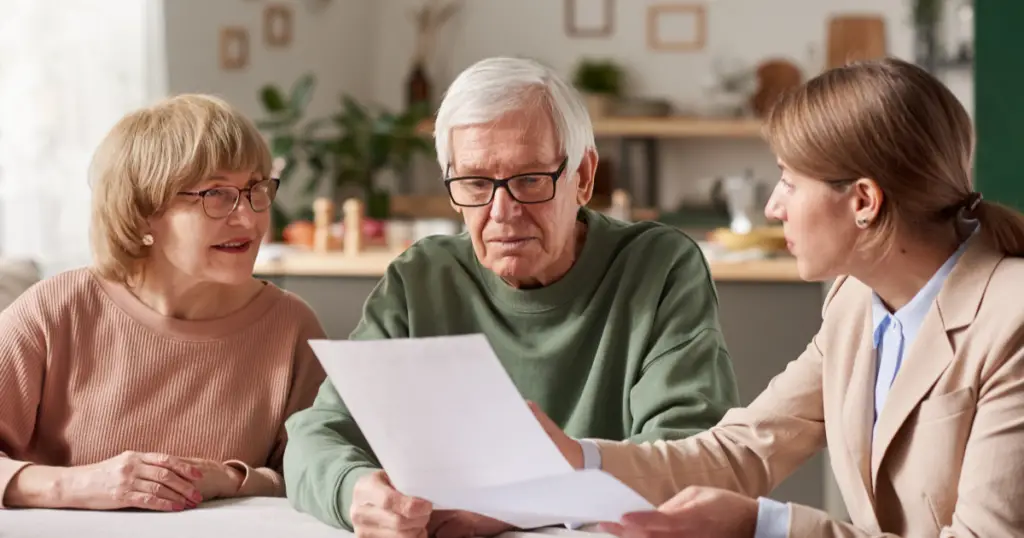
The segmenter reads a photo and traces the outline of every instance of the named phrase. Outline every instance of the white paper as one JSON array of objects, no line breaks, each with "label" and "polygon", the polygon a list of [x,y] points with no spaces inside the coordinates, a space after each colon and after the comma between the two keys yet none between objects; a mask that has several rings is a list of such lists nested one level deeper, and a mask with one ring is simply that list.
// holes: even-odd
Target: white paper
[{"label": "white paper", "polygon": [[404,494],[428,499],[439,508],[466,510],[487,515],[524,528],[572,522],[616,521],[626,512],[654,508],[636,493],[604,472],[575,472],[537,421],[482,334],[426,338],[365,341],[311,340],[311,346],[395,487]]}]

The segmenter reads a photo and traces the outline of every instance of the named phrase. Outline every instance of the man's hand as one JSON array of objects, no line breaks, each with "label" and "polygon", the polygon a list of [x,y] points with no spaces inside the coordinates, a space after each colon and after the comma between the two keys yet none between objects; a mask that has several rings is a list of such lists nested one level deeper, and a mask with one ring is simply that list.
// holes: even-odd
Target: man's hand
[{"label": "man's hand", "polygon": [[461,511],[440,510],[434,512],[428,525],[428,533],[431,538],[482,538],[494,536],[514,528],[509,524],[477,514]]},{"label": "man's hand", "polygon": [[569,463],[577,470],[583,469],[584,463],[583,450],[578,442],[565,434],[559,426],[538,407],[533,401],[527,402],[531,410],[543,428]]},{"label": "man's hand", "polygon": [[428,522],[432,512],[432,505],[428,501],[403,495],[393,488],[386,474],[381,470],[360,478],[354,487],[350,515],[354,528],[355,535],[360,538],[426,538]]},{"label": "man's hand", "polygon": [[620,523],[602,523],[601,529],[621,538],[752,538],[756,530],[758,507],[757,501],[739,494],[716,488],[688,487],[659,507],[657,511],[639,512],[625,515]]}]

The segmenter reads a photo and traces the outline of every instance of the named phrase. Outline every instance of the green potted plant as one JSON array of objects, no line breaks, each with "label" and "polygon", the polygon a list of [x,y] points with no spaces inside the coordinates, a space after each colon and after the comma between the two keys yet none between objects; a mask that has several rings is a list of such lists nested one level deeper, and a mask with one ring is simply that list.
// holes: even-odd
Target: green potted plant
[{"label": "green potted plant", "polygon": [[616,63],[610,60],[584,59],[576,67],[573,78],[573,85],[584,95],[590,115],[594,117],[600,117],[606,115],[615,101],[624,94],[624,73],[622,68]]},{"label": "green potted plant", "polygon": [[306,119],[306,110],[315,86],[315,77],[309,73],[297,80],[287,95],[277,86],[267,85],[260,90],[260,99],[268,116],[257,123],[266,134],[275,158],[279,164],[282,183],[294,181],[293,177],[302,170],[305,176],[299,192],[305,199],[297,204],[301,209],[289,215],[279,215],[284,222],[275,222],[275,228],[281,231],[289,219],[310,218],[312,200],[326,190],[336,194],[341,187],[353,184],[362,189],[368,218],[383,220],[389,218],[390,194],[378,185],[377,176],[387,168],[398,174],[408,173],[415,154],[433,154],[433,145],[429,136],[419,130],[419,125],[431,114],[426,103],[412,106],[398,114],[380,107],[363,105],[349,95],[340,96],[340,111],[323,118]]}]

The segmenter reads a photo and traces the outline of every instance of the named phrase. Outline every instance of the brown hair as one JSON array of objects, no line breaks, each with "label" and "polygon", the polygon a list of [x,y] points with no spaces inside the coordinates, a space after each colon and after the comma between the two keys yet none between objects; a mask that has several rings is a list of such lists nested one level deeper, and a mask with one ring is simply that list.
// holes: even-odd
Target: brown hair
[{"label": "brown hair", "polygon": [[265,140],[251,121],[223,100],[207,95],[187,94],[174,97],[126,115],[107,134],[94,154],[89,173],[92,190],[91,242],[97,270],[104,277],[123,282],[138,275],[150,249],[141,242],[148,227],[146,220],[161,213],[180,191],[188,189],[219,171],[254,171],[268,178],[271,171],[271,154]]},{"label": "brown hair", "polygon": [[1015,256],[1024,256],[1024,215],[1003,205],[982,200],[973,190],[972,165],[974,150],[974,134],[969,114],[946,86],[920,67],[898,59],[890,58],[852,63],[825,72],[780,97],[766,120],[765,133],[773,152],[796,173],[844,185],[852,178],[870,178],[876,182],[885,196],[874,225],[876,232],[873,243],[889,246],[899,226],[921,233],[943,221],[954,224],[960,215],[978,219],[981,225],[980,235],[1000,251]]}]

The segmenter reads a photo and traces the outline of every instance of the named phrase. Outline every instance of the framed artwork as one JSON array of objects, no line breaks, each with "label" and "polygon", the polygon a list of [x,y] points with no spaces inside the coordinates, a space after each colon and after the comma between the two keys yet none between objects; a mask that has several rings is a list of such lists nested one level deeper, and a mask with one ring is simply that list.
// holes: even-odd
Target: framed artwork
[{"label": "framed artwork", "polygon": [[243,27],[225,27],[221,29],[219,45],[220,63],[222,69],[227,70],[236,70],[244,68],[248,65],[249,57],[249,40],[247,30]]},{"label": "framed artwork", "polygon": [[611,35],[614,27],[614,0],[564,0],[565,31],[569,37],[607,37]]},{"label": "framed artwork", "polygon": [[282,4],[269,4],[264,8],[263,17],[263,26],[264,40],[268,46],[277,47],[281,47],[289,45],[292,41],[294,16],[290,6]]},{"label": "framed artwork", "polygon": [[701,4],[662,4],[649,6],[647,13],[647,43],[649,49],[659,51],[694,52],[705,48],[707,37],[706,7]]}]

